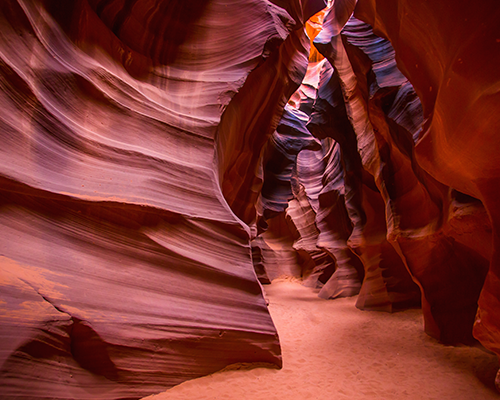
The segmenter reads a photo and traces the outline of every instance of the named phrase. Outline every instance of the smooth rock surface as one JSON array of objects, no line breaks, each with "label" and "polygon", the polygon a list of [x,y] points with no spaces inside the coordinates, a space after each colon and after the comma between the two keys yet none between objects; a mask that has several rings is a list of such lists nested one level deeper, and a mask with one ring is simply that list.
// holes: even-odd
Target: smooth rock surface
[{"label": "smooth rock surface", "polygon": [[492,249],[488,272],[479,297],[479,305],[474,328],[474,335],[483,345],[500,355],[500,240],[499,232],[500,220],[500,165],[498,161],[500,142],[497,132],[500,121],[498,111],[500,107],[499,72],[496,66],[500,61],[500,8],[498,2],[492,0],[475,3],[460,1],[443,4],[433,3],[424,4],[408,1],[391,3],[374,0],[359,0],[355,15],[373,26],[376,33],[389,39],[394,47],[399,67],[413,85],[422,102],[425,123],[416,143],[415,156],[422,168],[440,182],[460,192],[480,200],[486,209],[492,229]]},{"label": "smooth rock surface", "polygon": [[[138,398],[237,362],[264,362],[282,365],[277,335],[253,268],[250,229],[237,215],[245,215],[231,199],[232,187],[240,182],[230,171],[251,171],[244,182],[254,179],[251,156],[273,131],[288,97],[300,83],[307,67],[308,42],[302,28],[307,18],[325,6],[322,1],[299,2],[227,1],[114,1],[81,0],[72,2],[8,0],[0,4],[0,135],[3,145],[0,150],[1,297],[0,302],[0,383],[3,397],[44,398]],[[270,129],[248,149],[232,119],[247,126],[248,135],[264,127]],[[255,85],[267,76],[270,85]],[[250,163],[234,164],[250,155]]]},{"label": "smooth rock surface", "polygon": [[[54,0],[4,0],[0,5],[0,203],[0,384],[6,398],[138,398],[239,362],[282,366],[280,343],[260,285],[284,276],[298,278],[324,299],[356,295],[357,308],[390,311],[421,305],[426,332],[444,343],[480,343],[500,356],[500,205],[499,122],[500,8],[497,1],[440,3],[335,0],[327,9],[323,0],[132,0],[79,0],[62,3]],[[363,386],[365,395],[404,395],[395,389],[379,393]]]}]

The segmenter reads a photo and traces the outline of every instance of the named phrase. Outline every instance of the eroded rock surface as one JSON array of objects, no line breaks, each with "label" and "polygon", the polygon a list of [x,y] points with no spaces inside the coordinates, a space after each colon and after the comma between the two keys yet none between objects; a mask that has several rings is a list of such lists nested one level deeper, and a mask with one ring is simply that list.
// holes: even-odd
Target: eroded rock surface
[{"label": "eroded rock surface", "polygon": [[236,362],[266,362],[281,366],[279,341],[259,284],[283,275],[299,278],[325,299],[358,294],[357,308],[390,311],[422,304],[427,332],[445,343],[471,343],[473,334],[486,347],[500,355],[500,203],[500,165],[497,161],[500,143],[495,132],[499,124],[500,7],[492,0],[478,4],[460,1],[441,6],[408,1],[338,0],[321,12],[324,1],[206,0],[202,1],[84,0],[63,3],[51,0],[5,0],[0,6],[0,135],[3,145],[0,149],[0,384],[4,397],[138,398]]},{"label": "eroded rock surface", "polygon": [[[464,181],[460,186],[436,172],[430,158],[446,157],[436,147],[430,157],[421,147],[431,135],[443,135],[434,119],[452,108],[439,108],[437,117],[432,109],[431,96],[423,93],[417,78],[414,83],[404,61],[398,69],[397,60],[408,55],[395,35],[394,26],[385,27],[396,14],[385,14],[381,21],[377,20],[380,9],[372,2],[358,2],[355,14],[367,20],[371,17],[376,29],[349,14],[354,10],[355,2],[337,1],[324,15],[321,31],[315,33],[314,45],[324,57],[312,104],[305,89],[291,97],[294,104],[303,102],[310,117],[307,127],[322,144],[322,150],[305,149],[298,154],[296,163],[297,177],[302,186],[295,191],[287,212],[295,217],[300,238],[295,242],[310,251],[316,248],[328,251],[335,261],[336,273],[349,276],[358,270],[358,276],[364,277],[357,306],[364,309],[390,310],[415,305],[422,301],[426,332],[445,343],[473,342],[472,329],[477,312],[476,337],[484,333],[483,342],[495,341],[490,335],[498,318],[492,311],[484,313],[477,306],[479,297],[492,301],[497,292],[489,286],[494,277],[495,253],[490,243],[495,222],[482,196],[467,189],[467,175],[471,171],[464,170]],[[453,139],[450,131],[449,138],[443,151],[448,152]],[[491,74],[493,86],[499,76]],[[359,274],[359,264],[363,264],[364,274]],[[333,141],[334,145],[325,143],[325,137]],[[309,214],[308,223],[300,222]],[[494,350],[496,345],[491,342],[490,349]]]},{"label": "eroded rock surface", "polygon": [[[414,2],[404,1],[391,4],[374,0],[359,0],[355,15],[374,27],[375,32],[389,39],[394,47],[399,67],[413,85],[423,105],[424,127],[416,137],[415,159],[427,173],[441,183],[473,199],[464,203],[475,203],[479,221],[484,220],[483,205],[490,223],[477,225],[477,237],[484,237],[485,247],[477,247],[477,240],[472,240],[460,248],[460,254],[465,252],[470,260],[468,270],[475,269],[483,270],[489,266],[484,284],[481,289],[479,281],[471,280],[475,291],[480,290],[479,305],[474,328],[474,335],[485,346],[500,355],[500,274],[499,197],[500,165],[497,160],[500,147],[498,135],[500,99],[498,87],[500,78],[497,66],[500,60],[500,7],[496,1],[485,1],[478,4],[462,1],[439,5],[435,3],[423,6]],[[452,212],[450,223],[454,224],[456,213]],[[471,284],[464,282],[464,288],[470,290]],[[488,237],[491,229],[492,242]],[[462,275],[461,269],[454,274]]]},{"label": "eroded rock surface", "polygon": [[258,361],[281,365],[279,341],[253,268],[249,228],[238,216],[248,221],[246,208],[238,205],[238,196],[246,196],[261,146],[274,131],[286,101],[301,82],[306,69],[309,43],[302,28],[304,21],[325,6],[321,1],[296,2],[232,1],[109,1],[85,0],[72,2],[8,0],[0,4],[0,79],[1,91],[0,222],[1,226],[0,381],[2,396],[36,398],[136,398],[157,392],[182,381],[220,369],[229,363]]}]

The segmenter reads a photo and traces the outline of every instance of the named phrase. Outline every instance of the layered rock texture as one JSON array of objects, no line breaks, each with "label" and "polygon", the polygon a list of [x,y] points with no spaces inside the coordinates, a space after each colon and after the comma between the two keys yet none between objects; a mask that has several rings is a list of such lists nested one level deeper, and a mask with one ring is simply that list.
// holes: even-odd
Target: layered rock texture
[{"label": "layered rock texture", "polygon": [[248,222],[252,215],[239,199],[251,195],[253,175],[240,176],[240,170],[256,170],[259,151],[276,127],[288,98],[298,88],[306,71],[310,43],[302,27],[306,20],[325,6],[321,1],[268,2],[259,0],[239,1],[39,1],[7,0],[0,4],[1,141],[0,172],[1,275],[0,324],[0,383],[3,398],[140,398],[191,378],[206,374],[235,362],[264,362],[281,365],[279,341],[253,268]]},{"label": "layered rock texture", "polygon": [[[446,330],[439,322],[450,323],[454,331],[460,329],[451,318],[447,321],[437,315],[459,315],[449,308],[453,302],[466,312],[467,328],[471,322],[476,297],[479,292],[478,308],[474,326],[474,336],[491,351],[500,354],[500,213],[499,195],[500,165],[498,159],[500,140],[497,133],[500,120],[500,75],[497,66],[500,61],[500,7],[496,1],[485,1],[478,4],[462,1],[438,5],[406,1],[390,3],[373,0],[360,0],[354,14],[374,27],[376,33],[389,39],[394,47],[399,67],[414,86],[423,106],[424,126],[415,139],[414,159],[430,177],[451,189],[451,197],[446,198],[442,231],[436,230],[428,244],[415,246],[402,234],[394,237],[416,274],[420,275],[423,288],[428,287],[429,314],[434,314],[435,325],[427,317],[428,327],[436,334],[444,334]],[[441,302],[440,297],[454,299],[449,306],[439,307],[432,299]],[[446,284],[445,274],[454,278]],[[418,266],[418,259],[430,261]],[[449,262],[450,258],[461,262]],[[483,286],[482,279],[487,271]]]},{"label": "layered rock texture", "polygon": [[[440,9],[412,4],[379,5],[376,1],[337,1],[323,15],[323,27],[313,41],[316,48],[325,58],[311,108],[303,90],[292,98],[294,104],[305,99],[304,111],[309,113],[307,128],[323,145],[312,161],[312,150],[303,150],[297,157],[296,172],[306,195],[296,191],[287,211],[290,215],[296,214],[297,202],[301,204],[299,215],[309,215],[308,207],[314,212],[307,220],[295,218],[300,237],[295,244],[309,240],[309,253],[317,247],[333,256],[335,271],[315,285],[326,298],[356,293],[356,278],[363,279],[357,303],[361,309],[389,311],[422,303],[426,332],[445,343],[472,343],[477,339],[490,350],[499,354],[499,295],[496,226],[498,163],[495,156],[500,143],[496,138],[499,74],[486,59],[499,57],[500,32],[493,20],[498,19],[499,6],[487,1],[480,10],[458,4]],[[462,17],[472,31],[456,32]],[[333,146],[325,139],[333,139]]]},{"label": "layered rock texture", "polygon": [[259,286],[283,275],[300,279],[325,299],[358,294],[357,308],[388,311],[422,305],[427,333],[446,343],[471,343],[476,339],[500,356],[500,196],[499,119],[500,8],[494,0],[476,4],[460,1],[444,5],[408,1],[338,0],[326,7],[325,1],[205,0],[81,0],[62,3],[50,0],[6,0],[0,4],[0,135],[3,145],[0,149],[0,384],[3,396],[14,398],[138,398],[237,362],[264,362],[281,366],[279,340]]}]

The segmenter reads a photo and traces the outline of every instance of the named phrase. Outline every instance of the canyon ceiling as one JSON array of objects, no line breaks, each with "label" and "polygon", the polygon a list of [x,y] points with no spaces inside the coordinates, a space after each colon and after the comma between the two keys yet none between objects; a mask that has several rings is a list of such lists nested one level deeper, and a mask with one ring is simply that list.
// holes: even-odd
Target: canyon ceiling
[{"label": "canyon ceiling", "polygon": [[446,344],[479,343],[500,357],[500,103],[500,6],[497,1],[336,0],[330,7],[318,0],[3,0],[0,5],[0,233],[0,387],[8,398],[139,398],[240,361],[282,364],[279,339],[260,287],[280,276],[298,277],[325,299],[358,294],[357,308],[387,311],[422,306],[425,332]]}]

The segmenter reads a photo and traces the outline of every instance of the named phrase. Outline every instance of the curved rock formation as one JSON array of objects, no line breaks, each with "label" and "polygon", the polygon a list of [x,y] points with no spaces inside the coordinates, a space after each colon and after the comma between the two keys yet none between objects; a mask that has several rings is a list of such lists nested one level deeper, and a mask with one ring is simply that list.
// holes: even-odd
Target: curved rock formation
[{"label": "curved rock formation", "polygon": [[[378,34],[389,39],[394,47],[398,61],[398,65],[413,85],[423,105],[425,123],[415,145],[415,158],[424,170],[441,183],[479,200],[484,204],[492,229],[492,246],[485,245],[476,252],[484,258],[477,266],[489,263],[489,270],[479,298],[479,305],[473,334],[483,345],[500,355],[500,274],[499,197],[500,165],[497,160],[500,144],[496,132],[500,121],[498,111],[500,105],[498,64],[500,60],[500,6],[493,0],[476,3],[461,1],[439,5],[435,3],[424,4],[408,1],[391,3],[374,0],[359,0],[355,15],[372,25]],[[487,239],[488,233],[483,226],[477,233]]]},{"label": "curved rock formation", "polygon": [[260,164],[260,153],[265,144],[277,127],[287,101],[300,85],[306,72],[309,49],[309,43],[302,25],[298,25],[280,46],[257,68],[249,76],[242,87],[226,109],[218,129],[217,144],[217,154],[223,194],[232,210],[244,223],[251,224],[256,220],[255,204],[259,194],[262,181],[258,168]]},{"label": "curved rock formation", "polygon": [[295,227],[291,221],[285,217],[285,210],[293,197],[291,180],[296,163],[297,155],[305,149],[320,149],[320,145],[305,128],[308,116],[303,112],[286,104],[280,123],[262,151],[263,177],[263,183],[256,206],[257,214],[257,236],[252,242],[255,267],[262,283],[268,283],[279,276],[293,276],[299,278],[303,275],[299,257],[292,245],[297,236]]},{"label": "curved rock formation", "polygon": [[[406,270],[405,266],[393,247],[388,243],[387,239],[384,203],[372,176],[367,171],[369,167],[363,164],[362,158],[358,151],[358,143],[361,139],[359,126],[354,127],[348,114],[350,110],[344,102],[344,96],[340,74],[346,75],[345,69],[349,67],[341,64],[343,60],[339,55],[343,49],[342,44],[333,42],[341,37],[335,36],[326,40],[324,36],[326,32],[322,32],[315,40],[316,47],[328,58],[329,63],[335,65],[335,70],[328,63],[323,72],[317,99],[314,105],[313,112],[308,128],[318,137],[332,137],[339,145],[340,157],[332,162],[337,164],[335,173],[341,181],[332,184],[337,186],[334,192],[341,203],[337,203],[337,208],[330,211],[331,215],[323,226],[323,245],[335,248],[337,258],[346,269],[355,272],[356,259],[352,251],[356,252],[363,263],[365,271],[364,280],[357,306],[364,309],[391,310],[395,307],[404,307],[414,304],[418,296],[418,292]],[[325,25],[330,20],[327,14]]]},{"label": "curved rock formation", "polygon": [[[315,141],[306,127],[312,113],[318,102],[317,95],[318,87],[321,83],[326,60],[316,51],[311,51],[308,68],[302,84],[292,97],[284,112],[277,129],[267,144],[263,154],[263,185],[257,206],[258,220],[257,233],[265,231],[254,240],[254,252],[256,268],[263,283],[282,275],[301,277],[305,285],[319,290],[319,296],[327,299],[342,296],[351,296],[357,294],[360,288],[359,274],[363,275],[361,263],[348,247],[346,242],[352,229],[348,218],[342,220],[336,212],[329,212],[332,186],[343,191],[343,174],[340,166],[339,149],[332,140]],[[335,240],[335,233],[325,241],[326,236],[333,234],[329,226],[322,233],[322,240],[318,228],[321,223],[342,226],[339,240]],[[309,21],[307,26],[309,35],[313,38],[320,31]],[[292,231],[280,228],[274,223],[278,220],[282,221],[280,225],[285,227],[284,221],[293,226]],[[343,192],[335,202],[345,211]],[[319,13],[312,20],[317,20],[320,27],[323,13]],[[268,228],[267,221],[271,218],[273,224]],[[321,220],[316,214],[321,211]],[[289,240],[294,239],[292,247]]]},{"label": "curved rock formation", "polygon": [[359,293],[357,307],[390,311],[422,302],[426,332],[446,343],[472,342],[472,333],[484,346],[500,355],[500,164],[496,161],[500,143],[495,132],[499,122],[500,9],[496,1],[439,3],[336,0],[325,10],[323,0],[74,0],[4,0],[0,5],[0,191],[0,383],[4,398],[138,398],[236,362],[264,362],[281,366],[280,344],[259,285],[284,274],[299,277],[326,299]]},{"label": "curved rock formation", "polygon": [[255,179],[256,156],[277,122],[288,97],[300,83],[307,66],[308,43],[302,29],[304,21],[324,6],[322,1],[263,2],[258,0],[226,1],[79,0],[72,2],[9,0],[0,4],[0,102],[4,111],[0,117],[1,155],[0,160],[1,282],[0,379],[3,397],[138,398],[236,362],[266,362],[281,365],[278,339],[253,269],[249,229],[227,204],[223,191],[236,213],[248,221],[246,206],[238,207],[231,193],[249,197],[239,189],[241,175],[245,184]]}]

